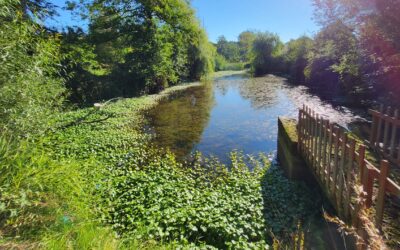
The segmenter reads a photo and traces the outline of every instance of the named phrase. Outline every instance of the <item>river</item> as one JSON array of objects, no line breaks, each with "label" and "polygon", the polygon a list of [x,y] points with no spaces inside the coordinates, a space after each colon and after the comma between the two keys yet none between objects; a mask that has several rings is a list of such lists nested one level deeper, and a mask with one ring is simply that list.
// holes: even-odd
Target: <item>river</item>
[{"label": "river", "polygon": [[267,153],[273,157],[277,150],[277,135],[278,131],[277,118],[281,116],[297,118],[299,108],[304,104],[311,107],[325,118],[337,123],[351,130],[358,131],[359,125],[366,122],[365,113],[347,108],[334,99],[324,100],[313,94],[306,86],[288,84],[285,78],[272,75],[255,78],[250,77],[244,72],[223,72],[212,81],[201,86],[193,87],[181,93],[163,101],[155,108],[149,111],[148,115],[154,135],[154,143],[161,147],[168,148],[180,157],[184,157],[195,151],[199,151],[205,156],[216,156],[223,162],[228,162],[231,150],[237,150],[249,155],[256,155],[260,153]]},{"label": "river", "polygon": [[[342,104],[344,100],[322,99],[305,86],[289,84],[285,78],[272,75],[254,78],[243,72],[221,72],[211,82],[190,88],[162,101],[154,108],[148,111],[147,117],[150,122],[150,130],[154,137],[153,143],[160,147],[168,148],[182,159],[199,150],[205,156],[214,156],[224,163],[229,163],[229,153],[233,150],[238,150],[247,155],[256,155],[260,153],[270,154],[271,159],[275,158],[277,147],[278,125],[277,118],[281,116],[297,118],[299,109],[304,104],[309,106],[325,118],[359,134],[363,125],[367,124],[367,116],[365,111],[347,108]],[[346,247],[343,239],[334,226],[328,223],[320,215],[308,222],[311,226],[307,230],[308,246],[317,249],[345,249]]]}]

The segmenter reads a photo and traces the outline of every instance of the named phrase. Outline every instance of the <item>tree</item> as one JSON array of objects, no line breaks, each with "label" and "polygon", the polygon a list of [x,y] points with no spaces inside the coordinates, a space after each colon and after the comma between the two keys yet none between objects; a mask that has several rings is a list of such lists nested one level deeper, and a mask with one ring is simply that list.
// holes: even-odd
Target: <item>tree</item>
[{"label": "tree", "polygon": [[337,23],[331,23],[320,31],[315,38],[313,46],[309,55],[309,62],[306,69],[306,75],[307,79],[312,85],[322,87],[326,89],[335,90],[345,89],[348,92],[353,91],[355,87],[361,83],[361,78],[359,70],[359,52],[357,46],[357,40],[353,32],[353,30],[340,21],[335,22]]},{"label": "tree", "polygon": [[255,75],[261,75],[274,72],[281,70],[281,62],[280,57],[282,52],[283,44],[280,39],[278,35],[267,32],[262,33],[257,33],[252,48],[252,70]]},{"label": "tree", "polygon": [[65,94],[64,81],[60,76],[61,69],[59,66],[61,59],[59,51],[59,38],[55,35],[49,33],[42,27],[31,20],[24,17],[23,13],[20,12],[21,6],[21,2],[14,0],[5,0],[0,3],[0,50],[2,55],[0,59],[0,132],[4,132],[11,131],[14,135],[28,137],[35,133],[37,134],[45,131],[49,125],[48,120],[55,110],[59,109],[63,103]]},{"label": "tree", "polygon": [[[385,96],[391,96],[396,97],[400,95],[400,85],[396,83],[400,82],[400,18],[398,14],[400,11],[400,2],[396,0],[355,0],[351,1],[345,0],[315,0],[316,12],[317,20],[322,24],[332,23],[336,20],[340,20],[348,26],[352,28],[358,40],[357,43],[361,63],[360,69],[366,83],[374,89],[373,93]],[[388,98],[392,100],[398,100],[398,98]]]},{"label": "tree", "polygon": [[306,36],[303,36],[297,39],[289,41],[285,46],[284,53],[285,61],[287,65],[287,72],[290,76],[291,80],[297,83],[305,83],[305,78],[304,71],[306,67],[308,62],[308,57],[307,59],[308,54],[312,47],[313,41],[312,39]]},{"label": "tree", "polygon": [[251,59],[250,57],[252,46],[253,43],[256,37],[256,33],[252,31],[245,31],[239,34],[238,40],[240,53],[240,57],[242,62],[247,62]]},{"label": "tree", "polygon": [[240,59],[240,54],[239,47],[237,42],[229,41],[228,42],[224,36],[222,36],[218,38],[217,45],[217,51],[220,55],[224,56],[227,61],[232,62],[238,62]]},{"label": "tree", "polygon": [[[112,93],[124,96],[130,96],[145,93],[155,93],[169,86],[174,85],[184,80],[198,80],[213,70],[213,48],[209,43],[206,35],[200,26],[189,3],[184,0],[170,0],[162,1],[140,0],[131,1],[125,0],[96,0],[83,2],[88,11],[89,23],[89,33],[86,39],[94,48],[95,57],[101,70],[108,73],[100,80],[94,79],[101,84],[98,98],[107,97]],[[83,71],[84,79],[88,87],[94,84],[89,81],[91,77]],[[77,6],[75,3],[70,6]]]}]

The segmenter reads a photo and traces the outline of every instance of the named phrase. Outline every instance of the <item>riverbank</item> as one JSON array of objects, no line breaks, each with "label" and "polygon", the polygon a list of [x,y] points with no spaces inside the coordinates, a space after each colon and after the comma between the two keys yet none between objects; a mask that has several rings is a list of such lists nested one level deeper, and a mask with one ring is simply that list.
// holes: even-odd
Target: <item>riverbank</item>
[{"label": "riverbank", "polygon": [[[148,145],[149,135],[142,132],[143,111],[155,105],[161,100],[200,83],[196,83],[171,88],[157,95],[118,100],[105,105],[58,114],[52,121],[54,129],[43,137],[37,138],[32,142],[15,142],[10,139],[1,141],[1,205],[1,237],[0,246],[5,248],[84,249],[173,249],[178,247],[189,248],[204,246],[220,248],[264,248],[268,245],[281,243],[288,244],[288,239],[299,231],[298,223],[312,214],[315,209],[308,209],[316,204],[309,204],[310,192],[300,184],[288,182],[279,170],[271,167],[266,157],[262,157],[257,161],[246,161],[240,153],[232,152],[229,166],[222,164],[215,160],[201,158],[199,154],[190,162],[179,163],[173,154],[165,150]],[[282,206],[291,208],[282,212]]]},{"label": "riverbank", "polygon": [[0,138],[0,192],[0,248],[33,248],[66,249],[71,247],[77,249],[135,249],[148,247],[153,248],[170,246],[153,241],[122,239],[116,236],[109,224],[105,224],[102,218],[104,213],[100,207],[104,200],[104,193],[100,192],[101,180],[108,175],[107,168],[118,163],[132,148],[147,144],[148,136],[142,133],[140,129],[143,119],[141,112],[156,105],[159,101],[183,90],[201,84],[194,83],[170,88],[159,94],[129,99],[122,99],[99,108],[94,107],[56,114],[48,121],[54,128],[45,135],[30,140],[17,141],[12,138]]}]

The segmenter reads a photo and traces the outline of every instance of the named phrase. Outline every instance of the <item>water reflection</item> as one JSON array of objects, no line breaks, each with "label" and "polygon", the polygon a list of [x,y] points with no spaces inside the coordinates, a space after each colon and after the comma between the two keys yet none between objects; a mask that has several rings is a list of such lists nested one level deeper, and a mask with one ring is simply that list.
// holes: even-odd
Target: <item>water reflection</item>
[{"label": "water reflection", "polygon": [[190,154],[195,145],[201,142],[201,136],[208,123],[211,110],[214,104],[214,99],[212,93],[212,84],[206,84],[202,86],[193,87],[182,93],[177,95],[170,99],[163,100],[156,108],[149,111],[148,116],[155,133],[155,138],[154,143],[161,147],[168,148],[180,158]]},{"label": "water reflection", "polygon": [[233,150],[239,150],[247,154],[256,154],[260,152],[275,152],[277,145],[277,116],[297,117],[298,110],[304,103],[312,107],[326,118],[343,126],[351,128],[351,124],[365,123],[362,113],[358,114],[342,106],[322,101],[319,97],[312,95],[306,87],[290,85],[284,78],[270,75],[253,79],[244,73],[236,73],[231,75],[215,78],[213,83],[204,86],[192,88],[171,100],[164,101],[154,109],[149,112],[149,117],[156,134],[155,143],[160,146],[169,148],[179,156],[182,157],[197,149],[207,156],[216,156],[223,161],[227,161],[229,152]]}]

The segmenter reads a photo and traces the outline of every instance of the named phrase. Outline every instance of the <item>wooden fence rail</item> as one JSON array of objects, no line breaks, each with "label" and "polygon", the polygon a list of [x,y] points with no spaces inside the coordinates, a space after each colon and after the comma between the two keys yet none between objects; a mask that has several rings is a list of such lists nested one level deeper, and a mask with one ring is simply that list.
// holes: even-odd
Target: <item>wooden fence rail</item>
[{"label": "wooden fence rail", "polygon": [[392,110],[391,106],[385,109],[381,104],[379,111],[377,110],[370,109],[369,112],[372,116],[372,127],[370,135],[370,139],[369,143],[371,147],[379,153],[385,158],[389,160],[396,165],[400,165],[400,124],[399,111],[398,109]]},{"label": "wooden fence rail", "polygon": [[[299,150],[308,164],[312,169],[315,176],[322,188],[333,204],[340,218],[347,222],[357,226],[358,220],[358,213],[361,208],[358,201],[362,198],[366,199],[365,204],[368,208],[372,207],[375,208],[375,223],[377,228],[381,228],[383,218],[383,214],[386,192],[396,196],[400,196],[400,187],[388,177],[389,171],[389,163],[385,160],[381,161],[379,169],[366,160],[366,147],[358,143],[346,133],[345,129],[323,118],[304,105],[299,111],[298,133],[299,139]],[[364,192],[359,192],[356,187],[362,187]],[[360,197],[363,193],[366,197]]]}]

